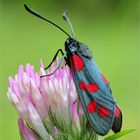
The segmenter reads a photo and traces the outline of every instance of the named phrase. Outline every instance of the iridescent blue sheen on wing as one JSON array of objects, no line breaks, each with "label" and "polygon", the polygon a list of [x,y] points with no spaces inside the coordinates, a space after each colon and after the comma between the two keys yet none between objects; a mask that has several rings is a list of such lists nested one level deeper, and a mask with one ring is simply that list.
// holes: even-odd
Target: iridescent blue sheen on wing
[{"label": "iridescent blue sheen on wing", "polygon": [[[92,127],[97,133],[101,135],[105,135],[111,129],[114,119],[114,113],[116,105],[116,102],[113,97],[110,89],[109,85],[104,82],[103,78],[99,69],[95,62],[95,61],[92,57],[90,58],[86,57],[86,53],[91,53],[86,50],[86,52],[83,57],[83,53],[81,51],[77,51],[72,57],[72,58],[76,57],[84,63],[84,67],[79,71],[76,70],[78,64],[77,64],[76,60],[72,59],[71,58],[71,62],[75,70],[71,71],[73,72],[74,79],[80,100],[84,109],[86,115]],[[97,84],[99,88],[96,92],[93,90],[91,86]],[[81,88],[79,84],[81,82],[82,82],[84,83]],[[95,92],[90,92],[93,91]]]}]

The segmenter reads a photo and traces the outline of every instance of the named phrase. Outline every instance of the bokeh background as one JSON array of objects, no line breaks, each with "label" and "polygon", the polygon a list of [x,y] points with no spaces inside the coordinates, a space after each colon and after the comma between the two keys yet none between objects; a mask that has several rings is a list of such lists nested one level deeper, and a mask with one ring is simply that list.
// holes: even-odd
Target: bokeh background
[{"label": "bokeh background", "polygon": [[136,129],[134,132],[120,139],[125,140],[140,139],[140,108],[139,92],[138,94],[140,84],[139,81],[139,57],[138,40],[139,26],[138,22],[139,18],[138,12],[139,4],[139,0],[88,0],[84,1],[80,0],[35,0],[37,1],[29,0],[1,0],[0,5],[0,140],[18,140],[20,139],[18,130],[17,121],[18,116],[15,110],[8,101],[6,96],[8,84],[7,80],[9,75],[14,76],[17,72],[19,65],[29,63],[35,65],[36,71],[39,71],[39,61],[41,57],[47,66],[57,49],[60,48],[64,49],[64,41],[66,40],[67,36],[49,24],[33,16],[25,11],[23,5],[25,3],[43,15],[49,18],[69,32],[68,26],[62,18],[62,13],[67,9],[75,30],[76,35],[78,40],[87,44],[92,52],[97,63],[104,74],[109,79],[113,93],[123,113],[123,125],[122,130],[132,128]]}]

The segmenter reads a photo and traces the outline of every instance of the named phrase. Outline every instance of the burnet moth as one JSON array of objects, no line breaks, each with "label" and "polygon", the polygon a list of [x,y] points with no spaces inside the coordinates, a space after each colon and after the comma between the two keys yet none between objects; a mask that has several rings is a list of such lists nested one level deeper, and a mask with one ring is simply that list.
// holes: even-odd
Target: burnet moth
[{"label": "burnet moth", "polygon": [[72,25],[66,13],[66,11],[63,15],[63,17],[66,21],[70,27],[72,35],[71,37],[67,32],[47,18],[45,18],[38,13],[32,9],[24,5],[26,10],[32,14],[48,22],[53,25],[59,29],[68,36],[68,38],[65,42],[65,52],[64,52],[60,49],[57,51],[54,57],[48,67],[45,68],[45,70],[50,67],[53,62],[55,61],[57,56],[60,51],[62,55],[62,58],[58,66],[54,71],[53,73],[46,75],[42,75],[41,78],[52,75],[53,74],[60,68],[62,64],[65,60],[66,63],[71,69],[74,79],[74,83],[75,83],[79,98],[83,108],[86,116],[91,126],[96,133],[100,135],[104,135],[108,133],[111,128],[115,134],[121,130],[122,122],[122,113],[117,104],[112,94],[112,92],[108,81],[101,72],[96,64],[95,60],[93,58],[91,53],[86,45],[76,40]]}]

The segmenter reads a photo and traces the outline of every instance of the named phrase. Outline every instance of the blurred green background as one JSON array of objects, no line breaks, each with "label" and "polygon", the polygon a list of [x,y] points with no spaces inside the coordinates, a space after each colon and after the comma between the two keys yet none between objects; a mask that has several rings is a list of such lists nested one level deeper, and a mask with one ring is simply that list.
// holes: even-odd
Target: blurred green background
[{"label": "blurred green background", "polygon": [[62,13],[67,9],[75,30],[76,35],[78,40],[87,44],[92,51],[97,63],[104,74],[110,81],[113,93],[123,113],[123,129],[135,128],[136,131],[120,139],[125,140],[140,139],[140,109],[138,88],[139,84],[139,70],[138,66],[139,61],[138,57],[139,53],[138,44],[138,35],[139,31],[138,24],[139,17],[138,16],[139,0],[88,0],[84,1],[80,0],[35,0],[37,1],[29,0],[1,0],[0,5],[0,114],[0,140],[18,140],[20,139],[18,130],[17,121],[18,116],[15,110],[8,101],[6,96],[8,85],[7,79],[9,75],[14,76],[17,72],[19,65],[29,63],[35,65],[36,71],[39,71],[39,61],[42,57],[46,66],[54,55],[58,48],[64,49],[64,41],[66,40],[67,36],[49,24],[33,16],[25,11],[23,5],[25,3],[43,15],[50,18],[53,21],[69,32],[68,26],[62,18]]}]

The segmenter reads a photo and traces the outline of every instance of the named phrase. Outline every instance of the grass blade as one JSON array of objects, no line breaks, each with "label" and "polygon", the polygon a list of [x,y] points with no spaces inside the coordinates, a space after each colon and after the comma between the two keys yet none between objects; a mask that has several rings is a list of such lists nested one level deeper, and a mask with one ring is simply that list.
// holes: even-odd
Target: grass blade
[{"label": "grass blade", "polygon": [[135,130],[136,129],[128,129],[130,130],[125,130],[115,134],[111,136],[106,137],[104,140],[115,140],[125,135],[126,135],[131,132]]}]

